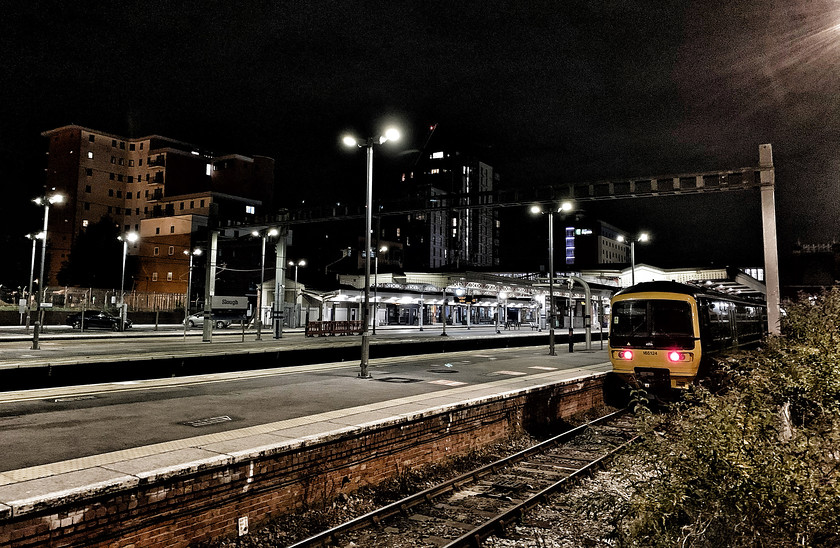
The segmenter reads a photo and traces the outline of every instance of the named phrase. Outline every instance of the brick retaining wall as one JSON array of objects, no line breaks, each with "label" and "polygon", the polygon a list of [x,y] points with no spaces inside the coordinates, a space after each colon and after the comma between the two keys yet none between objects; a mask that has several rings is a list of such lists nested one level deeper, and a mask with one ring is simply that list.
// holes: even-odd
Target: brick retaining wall
[{"label": "brick retaining wall", "polygon": [[518,431],[543,428],[558,420],[604,404],[603,375],[596,376],[456,405],[417,416],[390,419],[344,433],[339,431],[318,439],[297,440],[241,455],[227,455],[158,472],[152,477],[125,476],[105,479],[100,484],[56,494],[48,500],[34,501],[28,506],[11,509],[0,504],[0,547],[66,546],[107,547],[177,547],[237,534],[238,519],[247,515],[251,528],[276,515],[309,505],[325,504],[340,494],[390,479],[412,468],[464,454],[503,439]]}]

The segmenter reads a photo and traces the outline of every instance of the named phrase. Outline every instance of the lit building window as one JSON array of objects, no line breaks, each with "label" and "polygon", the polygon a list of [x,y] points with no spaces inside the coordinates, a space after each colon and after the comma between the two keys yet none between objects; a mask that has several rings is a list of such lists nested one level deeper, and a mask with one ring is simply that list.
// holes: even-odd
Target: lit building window
[{"label": "lit building window", "polygon": [[167,272],[167,281],[170,281],[170,283],[173,279],[173,274],[170,270],[170,272]]},{"label": "lit building window", "polygon": [[157,272],[153,272],[152,275],[152,281],[157,281],[158,279],[158,274]]},{"label": "lit building window", "polygon": [[87,227],[89,223],[90,222],[86,219],[85,219],[83,220],[82,221],[82,227]]},{"label": "lit building window", "polygon": [[212,171],[212,165],[208,163],[207,165],[206,163],[206,175],[209,176],[211,175]]},{"label": "lit building window", "polygon": [[246,214],[254,214],[255,212],[255,207],[251,205],[246,205],[245,208]]},{"label": "lit building window", "polygon": [[93,152],[91,151],[90,150],[87,154],[87,156],[89,159],[93,159]]}]

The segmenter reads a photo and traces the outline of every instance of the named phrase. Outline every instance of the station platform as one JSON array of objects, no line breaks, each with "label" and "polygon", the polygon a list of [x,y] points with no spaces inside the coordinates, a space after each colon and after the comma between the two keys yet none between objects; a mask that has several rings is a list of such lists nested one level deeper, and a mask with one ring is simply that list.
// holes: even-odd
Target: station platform
[{"label": "station platform", "polygon": [[[403,470],[490,443],[529,421],[539,422],[544,411],[553,418],[569,415],[603,399],[603,380],[610,367],[604,350],[547,355],[543,346],[371,359],[369,379],[358,378],[358,363],[339,362],[139,381],[0,392],[1,406],[43,405],[43,401],[68,401],[66,420],[73,421],[72,402],[103,401],[115,415],[83,425],[96,442],[89,446],[108,449],[93,451],[78,446],[47,452],[46,445],[62,438],[36,429],[3,436],[4,455],[19,455],[0,464],[0,546],[27,546],[59,544],[187,546],[187,539],[210,538],[235,531],[243,516],[257,523],[267,515],[312,502],[316,489],[322,497],[376,483]],[[267,381],[267,393],[238,407],[206,405],[198,400],[189,404],[198,408],[185,422],[155,421],[168,411],[159,409],[161,399],[141,402],[146,394],[213,387],[237,391]],[[223,531],[213,531],[211,514],[224,507]],[[203,530],[175,532],[187,522],[195,524],[198,513]],[[255,408],[273,400],[279,403],[270,410]],[[117,416],[130,409],[134,419]],[[184,437],[185,430],[207,432]],[[136,432],[141,423],[151,432]]]}]

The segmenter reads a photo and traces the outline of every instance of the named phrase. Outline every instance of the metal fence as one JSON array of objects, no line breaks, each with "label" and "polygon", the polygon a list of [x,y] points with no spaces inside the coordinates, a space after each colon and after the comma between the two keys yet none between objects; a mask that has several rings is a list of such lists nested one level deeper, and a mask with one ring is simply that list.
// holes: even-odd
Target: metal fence
[{"label": "metal fence", "polygon": [[[64,288],[48,289],[44,298],[44,302],[52,303],[54,307],[71,308],[101,309],[105,310],[118,308],[120,297],[120,290],[72,288]],[[149,312],[162,311],[184,311],[185,294],[177,293],[160,293],[152,292],[132,291],[125,293],[125,302],[129,311],[145,311]]]}]

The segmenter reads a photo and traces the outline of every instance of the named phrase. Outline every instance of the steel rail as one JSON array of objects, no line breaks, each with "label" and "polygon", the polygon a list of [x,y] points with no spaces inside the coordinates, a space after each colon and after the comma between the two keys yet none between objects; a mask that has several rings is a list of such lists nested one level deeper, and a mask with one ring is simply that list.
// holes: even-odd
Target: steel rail
[{"label": "steel rail", "polygon": [[510,524],[521,520],[526,512],[539,504],[547,502],[549,496],[563,488],[572,481],[583,475],[591,472],[619,452],[638,440],[640,436],[634,436],[633,438],[577,470],[568,476],[558,481],[529,498],[461,536],[442,548],[457,548],[467,546],[479,547],[482,541],[502,530]]},{"label": "steel rail", "polygon": [[622,409],[595,419],[507,457],[498,460],[387,505],[293,544],[286,548],[303,548],[315,546],[326,546],[340,534],[362,529],[371,525],[376,525],[383,520],[398,514],[407,515],[411,508],[430,501],[442,495],[455,490],[462,485],[478,480],[501,469],[567,441],[589,428],[627,413],[628,409]]}]

